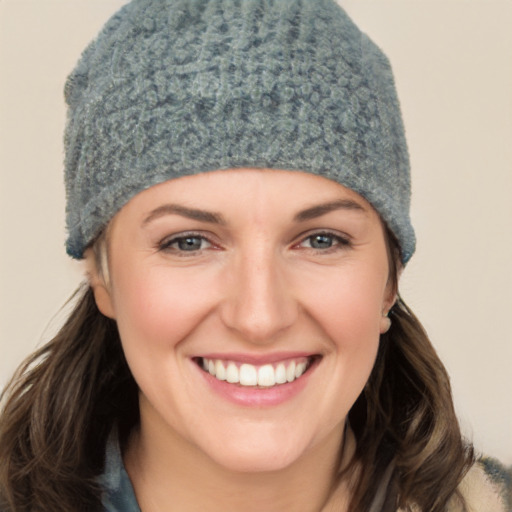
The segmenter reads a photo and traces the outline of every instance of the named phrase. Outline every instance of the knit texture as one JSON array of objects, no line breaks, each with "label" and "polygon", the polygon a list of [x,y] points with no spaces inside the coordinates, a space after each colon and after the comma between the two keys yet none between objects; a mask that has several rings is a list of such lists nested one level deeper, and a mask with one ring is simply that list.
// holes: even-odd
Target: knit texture
[{"label": "knit texture", "polygon": [[402,121],[390,65],[384,54],[354,24],[334,0],[133,0],[112,17],[86,50],[66,83],[65,94],[69,108],[65,140],[65,171],[67,198],[68,253],[75,258],[82,258],[84,250],[126,202],[141,190],[173,178],[214,170],[249,167],[304,171],[329,178],[358,192],[370,202],[397,237],[405,264],[414,252],[415,239],[409,216],[410,190],[409,162]]}]

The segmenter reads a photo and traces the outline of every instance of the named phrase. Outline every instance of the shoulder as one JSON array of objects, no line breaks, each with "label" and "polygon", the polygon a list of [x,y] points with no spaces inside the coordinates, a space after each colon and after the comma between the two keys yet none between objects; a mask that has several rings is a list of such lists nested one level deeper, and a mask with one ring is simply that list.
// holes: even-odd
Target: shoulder
[{"label": "shoulder", "polygon": [[[512,512],[512,467],[506,468],[494,459],[485,457],[478,460],[470,469],[460,484],[458,489],[465,501],[467,506],[464,512]],[[462,510],[459,499],[455,497],[449,502],[446,512],[461,512]],[[409,508],[413,512],[421,512],[417,507],[413,506]],[[407,512],[403,509],[400,509],[396,512]]]},{"label": "shoulder", "polygon": [[512,468],[506,468],[494,459],[484,457],[478,460],[469,471],[461,483],[459,489],[466,501],[470,512],[510,512],[512,509],[511,495],[512,491]]}]

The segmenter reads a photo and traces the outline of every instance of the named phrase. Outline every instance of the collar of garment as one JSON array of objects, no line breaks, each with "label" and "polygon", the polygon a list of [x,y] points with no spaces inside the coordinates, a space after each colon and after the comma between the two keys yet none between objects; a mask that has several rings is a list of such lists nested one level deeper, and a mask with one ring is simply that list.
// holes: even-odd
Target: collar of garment
[{"label": "collar of garment", "polygon": [[[512,468],[507,469],[493,459],[483,458],[471,469],[464,479],[460,487],[460,491],[470,505],[480,512],[501,512],[512,511],[512,501],[508,501],[512,495]],[[113,433],[107,441],[104,472],[98,477],[98,482],[104,490],[102,496],[103,512],[141,512],[129,477],[124,466],[117,436]],[[392,472],[392,466],[390,466],[382,481],[370,510],[374,512],[380,512]],[[348,444],[355,443],[352,432],[347,428],[347,438]]]},{"label": "collar of garment", "polygon": [[99,478],[99,483],[104,491],[102,496],[103,512],[141,512],[137,502],[131,482],[124,466],[117,436],[112,435],[107,442],[105,460],[105,470]]}]

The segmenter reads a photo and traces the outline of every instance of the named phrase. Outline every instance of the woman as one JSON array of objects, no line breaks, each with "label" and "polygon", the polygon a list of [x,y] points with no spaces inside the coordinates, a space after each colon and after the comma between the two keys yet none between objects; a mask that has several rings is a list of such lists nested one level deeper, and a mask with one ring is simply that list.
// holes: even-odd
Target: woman
[{"label": "woman", "polygon": [[380,510],[505,510],[504,487],[492,482],[461,437],[453,408],[447,375],[418,321],[397,295],[399,274],[414,252],[414,235],[409,218],[409,166],[401,119],[388,60],[333,1],[135,1],[115,15],[84,54],[65,86],[69,112],[66,140],[68,254],[87,263],[89,283],[61,332],[26,364],[9,388],[0,425],[2,470],[0,492],[5,510],[305,510],[375,511]]}]

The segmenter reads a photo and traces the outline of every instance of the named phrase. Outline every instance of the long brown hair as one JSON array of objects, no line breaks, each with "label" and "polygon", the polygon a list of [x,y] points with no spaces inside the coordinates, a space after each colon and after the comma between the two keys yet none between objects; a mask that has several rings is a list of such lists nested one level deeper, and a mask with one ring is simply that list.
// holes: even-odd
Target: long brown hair
[{"label": "long brown hair", "polygon": [[466,512],[466,502],[456,488],[475,461],[473,446],[462,437],[458,420],[454,408],[449,376],[420,321],[398,294],[398,278],[401,267],[401,254],[397,240],[391,231],[384,225],[390,266],[389,279],[397,294],[397,300],[389,312],[392,327],[382,335],[374,367],[366,386],[349,413],[349,421],[357,439],[354,461],[363,466],[350,506],[351,511],[366,512],[370,509],[379,483],[390,470],[388,489],[382,505],[382,512],[395,512],[398,506],[402,511],[443,512],[449,503]]},{"label": "long brown hair", "polygon": [[[3,409],[0,419],[0,509],[11,512],[36,511],[64,512],[101,510],[101,491],[95,479],[103,470],[105,447],[109,433],[117,424],[123,439],[138,421],[138,390],[125,360],[115,322],[102,315],[97,308],[91,288],[85,286],[78,294],[75,309],[56,337],[29,358],[20,368],[2,395]],[[374,369],[364,390],[352,408],[349,417],[357,442],[355,459],[362,467],[350,508],[351,512],[368,512],[384,474],[392,470],[382,510],[395,512],[397,507],[425,512],[444,512],[449,501],[458,499],[457,486],[473,462],[473,450],[463,441],[453,406],[448,376],[421,324],[400,298],[391,311],[392,327],[382,337]],[[397,268],[392,264],[390,280],[397,281]],[[390,261],[397,261],[396,251],[392,251]]]},{"label": "long brown hair", "polygon": [[386,470],[393,464],[393,469],[383,510],[395,512],[398,506],[405,511],[443,512],[450,501],[456,503],[465,511],[464,500],[457,490],[458,485],[474,461],[473,448],[462,438],[458,421],[454,410],[449,377],[419,321],[403,301],[399,299],[391,311],[392,327],[382,337],[374,369],[364,390],[352,408],[349,417],[357,439],[356,456],[363,469],[350,510],[368,511],[376,490],[375,483],[381,481]]},{"label": "long brown hair", "polygon": [[94,478],[102,471],[105,445],[108,435],[116,423],[128,431],[138,420],[138,390],[123,355],[116,324],[98,311],[91,288],[85,286],[77,292],[75,308],[55,338],[27,359],[18,370],[2,394],[3,409],[0,418],[0,510],[16,512],[29,511],[71,512],[101,510],[99,489]]}]

